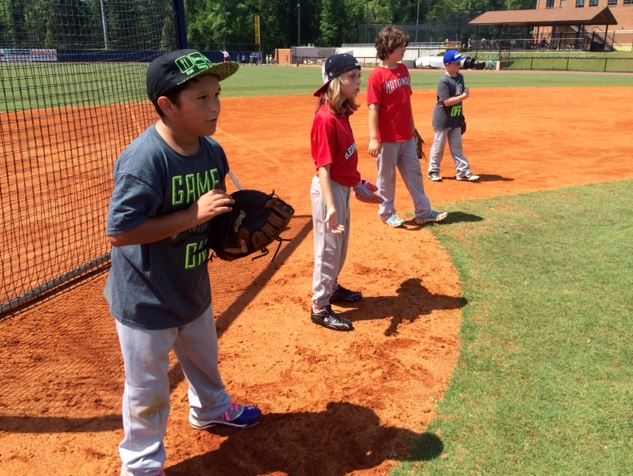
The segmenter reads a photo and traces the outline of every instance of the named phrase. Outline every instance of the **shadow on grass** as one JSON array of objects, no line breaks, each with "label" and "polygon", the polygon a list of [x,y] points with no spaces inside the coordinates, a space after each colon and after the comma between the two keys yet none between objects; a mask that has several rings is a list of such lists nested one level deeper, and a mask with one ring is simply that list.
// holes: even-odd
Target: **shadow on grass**
[{"label": "shadow on grass", "polygon": [[[501,176],[502,175],[490,174],[478,174],[480,178],[478,182],[473,182],[474,185],[478,183],[487,182],[495,182],[499,181],[504,182],[514,181],[514,178]],[[444,176],[442,180],[456,181],[456,176]],[[469,183],[468,181],[464,183]]]},{"label": "shadow on grass", "polygon": [[450,212],[447,217],[444,221],[439,224],[441,225],[445,225],[466,222],[479,222],[484,220],[484,218],[480,216],[472,214],[457,211],[455,212]]},{"label": "shadow on grass", "polygon": [[414,219],[406,220],[404,229],[411,231],[416,231],[426,227],[433,226],[443,226],[445,225],[463,222],[476,222],[483,221],[484,218],[480,216],[457,211],[453,212],[449,212],[446,218],[442,222],[438,223],[426,224],[422,225],[416,223]]}]

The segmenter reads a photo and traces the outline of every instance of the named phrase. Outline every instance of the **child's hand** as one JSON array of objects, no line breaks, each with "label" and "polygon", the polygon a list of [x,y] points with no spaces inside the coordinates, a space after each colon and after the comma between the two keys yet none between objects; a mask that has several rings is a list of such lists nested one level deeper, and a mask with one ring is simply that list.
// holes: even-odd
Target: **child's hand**
[{"label": "child's hand", "polygon": [[371,156],[376,157],[379,155],[381,146],[380,142],[376,139],[370,139],[368,150],[368,151]]},{"label": "child's hand", "polygon": [[201,196],[193,206],[196,211],[196,224],[204,223],[218,215],[231,211],[234,201],[231,196],[222,190],[218,189],[214,189]]},{"label": "child's hand", "polygon": [[470,94],[470,91],[468,87],[466,87],[465,89],[464,87],[464,91],[463,93],[464,99],[468,98]]},{"label": "child's hand", "polygon": [[326,213],[325,219],[326,229],[331,232],[336,234],[341,233],[345,231],[345,226],[339,223],[337,210],[333,208],[327,208]]}]

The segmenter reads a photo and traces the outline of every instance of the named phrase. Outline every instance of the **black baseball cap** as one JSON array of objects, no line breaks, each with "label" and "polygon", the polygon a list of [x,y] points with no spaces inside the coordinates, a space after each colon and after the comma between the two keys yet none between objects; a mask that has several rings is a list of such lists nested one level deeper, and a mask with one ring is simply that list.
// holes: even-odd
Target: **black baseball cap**
[{"label": "black baseball cap", "polygon": [[204,74],[213,74],[221,81],[235,73],[240,66],[234,62],[212,63],[208,58],[198,51],[193,49],[182,49],[163,54],[152,61],[148,67],[146,79],[148,97],[152,102],[168,93],[175,88],[194,78]]},{"label": "black baseball cap", "polygon": [[327,58],[322,67],[322,72],[323,84],[319,89],[314,92],[314,96],[319,96],[328,90],[327,89],[331,81],[347,71],[358,68],[359,69],[362,67],[355,57],[347,53],[336,54]]}]

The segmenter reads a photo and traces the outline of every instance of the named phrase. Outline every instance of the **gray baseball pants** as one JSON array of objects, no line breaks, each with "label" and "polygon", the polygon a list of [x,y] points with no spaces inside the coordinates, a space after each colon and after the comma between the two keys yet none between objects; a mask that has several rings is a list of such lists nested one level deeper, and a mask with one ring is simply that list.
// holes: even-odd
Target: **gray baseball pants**
[{"label": "gray baseball pants", "polygon": [[324,221],[326,213],[326,203],[322,193],[319,177],[315,175],[311,184],[311,194],[314,246],[314,265],[312,289],[312,302],[314,308],[322,308],[330,304],[330,298],[338,286],[338,278],[344,264],[347,254],[350,231],[350,207],[349,202],[352,188],[331,181],[331,187],[339,221],[346,229],[341,233],[333,233],[328,231]]},{"label": "gray baseball pants", "polygon": [[470,164],[463,152],[461,128],[448,128],[450,129],[435,130],[434,135],[434,140],[431,149],[428,170],[429,173],[436,173],[440,174],[440,166],[444,153],[446,142],[448,142],[451,155],[455,163],[457,177],[466,177],[471,173]]},{"label": "gray baseball pants", "polygon": [[159,330],[147,330],[130,327],[115,321],[125,367],[125,380],[122,409],[123,417],[124,438],[119,447],[119,451],[122,462],[121,476],[160,474],[166,459],[164,443],[170,404],[169,377],[169,351],[174,350],[189,384],[188,397],[190,408],[190,419],[203,420],[219,418],[230,406],[231,399],[226,391],[219,371],[217,335],[211,306],[198,318],[182,327]]},{"label": "gray baseball pants", "polygon": [[397,167],[413,201],[416,218],[425,218],[431,215],[432,210],[430,202],[424,190],[420,161],[417,156],[415,138],[406,142],[396,143],[382,143],[380,153],[377,158],[378,173],[376,185],[378,189],[377,194],[383,197],[385,201],[379,206],[378,214],[384,222],[396,213],[394,200],[395,196],[396,174]]}]

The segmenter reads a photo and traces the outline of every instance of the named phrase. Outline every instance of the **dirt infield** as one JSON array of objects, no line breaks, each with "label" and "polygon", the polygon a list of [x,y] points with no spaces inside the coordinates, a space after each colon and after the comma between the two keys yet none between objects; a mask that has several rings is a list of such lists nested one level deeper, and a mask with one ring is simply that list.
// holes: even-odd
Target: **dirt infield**
[{"label": "dirt infield", "polygon": [[[386,474],[396,463],[407,459],[415,436],[431,458],[442,453],[442,436],[425,433],[448,386],[459,355],[461,315],[464,305],[455,268],[428,228],[391,229],[380,223],[374,207],[353,201],[350,250],[341,281],[345,286],[361,289],[367,298],[356,306],[338,308],[355,323],[356,331],[342,335],[313,325],[308,319],[312,264],[309,182],[314,169],[309,156],[309,132],[315,105],[313,97],[225,99],[217,137],[226,149],[233,170],[244,187],[274,190],[298,210],[287,235],[293,239],[274,261],[211,263],[223,376],[235,400],[260,405],[266,415],[258,427],[240,431],[196,432],[187,425],[186,383],[174,360],[171,371],[172,409],[166,442],[169,475],[301,475]],[[120,466],[116,447],[122,436],[120,409],[123,373],[115,329],[102,295],[104,276],[0,323],[3,391],[0,396],[0,475],[116,475]],[[633,178],[633,146],[628,138],[633,89],[593,88],[474,90],[465,107],[468,124],[464,150],[483,180],[478,185],[455,181],[452,160],[445,156],[442,183],[424,183],[436,210],[448,203],[591,183]],[[364,176],[375,180],[375,164],[367,154],[367,114],[364,105],[352,118]],[[423,137],[431,139],[430,117],[435,94],[427,91],[414,94],[414,114]],[[412,211],[404,185],[399,180],[396,204],[402,216]],[[456,213],[444,227],[455,221],[487,219]]]}]

